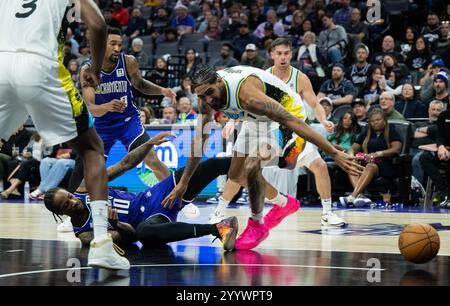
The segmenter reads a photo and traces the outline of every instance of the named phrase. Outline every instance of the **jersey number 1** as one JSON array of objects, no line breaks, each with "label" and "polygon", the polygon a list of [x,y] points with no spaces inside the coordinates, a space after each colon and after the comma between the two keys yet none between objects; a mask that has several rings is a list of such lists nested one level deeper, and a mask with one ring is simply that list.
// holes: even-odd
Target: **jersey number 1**
[{"label": "jersey number 1", "polygon": [[20,12],[16,13],[15,17],[18,18],[28,18],[29,16],[33,14],[37,7],[37,6],[36,2],[39,0],[23,0],[25,1],[29,1],[31,2],[24,3],[22,6],[22,8],[27,9],[27,11],[22,13],[23,12]]}]

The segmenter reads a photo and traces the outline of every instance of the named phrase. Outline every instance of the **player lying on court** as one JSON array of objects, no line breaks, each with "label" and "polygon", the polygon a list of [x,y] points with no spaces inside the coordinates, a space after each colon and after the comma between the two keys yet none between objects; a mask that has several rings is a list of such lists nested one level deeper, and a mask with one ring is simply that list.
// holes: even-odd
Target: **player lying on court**
[{"label": "player lying on court", "polygon": [[[179,169],[154,186],[138,193],[124,192],[109,188],[109,199],[112,205],[109,209],[109,226],[108,231],[115,243],[132,243],[138,241],[147,246],[154,246],[176,241],[208,235],[213,235],[221,240],[225,250],[233,250],[238,229],[238,223],[236,217],[232,217],[215,224],[190,224],[177,222],[177,216],[180,210],[187,204],[191,203],[200,192],[217,177],[227,173],[231,162],[231,158],[211,158],[201,163],[193,176],[182,202],[169,209],[162,206],[161,202],[174,188],[184,172],[184,168]],[[88,195],[83,183],[74,195],[61,188],[55,188],[47,192],[44,199],[45,205],[53,214],[70,216],[76,236],[85,244],[89,244],[93,238],[92,218]],[[174,136],[170,131],[159,134],[128,154],[117,164],[107,169],[108,181],[113,180],[129,170],[136,167],[144,159],[154,146],[168,141],[167,136]]]},{"label": "player lying on court", "polygon": [[[247,227],[236,241],[235,249],[250,249],[259,245],[268,235],[270,230],[280,223],[285,217],[296,212],[300,207],[300,202],[293,197],[282,195],[263,178],[262,171],[263,161],[281,156],[281,163],[295,163],[298,156],[304,149],[304,140],[311,142],[330,155],[341,168],[350,173],[362,173],[362,167],[356,163],[352,157],[336,149],[324,138],[304,122],[305,116],[301,97],[284,82],[267,71],[245,66],[239,66],[216,72],[207,66],[194,75],[192,86],[199,97],[200,116],[195,138],[191,146],[191,154],[182,177],[172,192],[162,203],[169,208],[186,193],[191,178],[200,162],[209,134],[208,125],[212,117],[212,111],[222,111],[230,118],[244,120],[243,125],[236,141],[228,178],[248,189],[251,209],[251,214]],[[274,205],[267,215],[263,216],[265,198],[270,200]],[[278,126],[266,124],[261,126],[260,122],[272,122],[279,123],[282,144],[279,143],[278,130]]]}]

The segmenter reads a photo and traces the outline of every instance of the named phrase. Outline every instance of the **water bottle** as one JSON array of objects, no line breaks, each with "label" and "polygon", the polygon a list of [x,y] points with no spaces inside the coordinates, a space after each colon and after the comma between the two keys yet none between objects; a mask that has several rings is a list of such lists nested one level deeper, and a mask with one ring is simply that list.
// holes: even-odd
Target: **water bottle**
[{"label": "water bottle", "polygon": [[28,181],[26,181],[24,185],[24,201],[25,203],[29,203],[30,185]]}]

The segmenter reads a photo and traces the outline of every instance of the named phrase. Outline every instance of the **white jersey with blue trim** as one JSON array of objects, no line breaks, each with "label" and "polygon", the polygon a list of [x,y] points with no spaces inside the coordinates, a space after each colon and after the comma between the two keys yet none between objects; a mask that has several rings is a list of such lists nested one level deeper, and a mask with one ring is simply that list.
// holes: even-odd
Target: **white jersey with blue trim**
[{"label": "white jersey with blue trim", "polygon": [[266,121],[270,121],[269,117],[255,115],[242,109],[239,99],[239,94],[242,83],[250,76],[254,76],[260,79],[264,85],[264,93],[281,104],[288,111],[293,115],[300,119],[305,119],[306,116],[301,97],[296,93],[284,82],[269,72],[256,68],[248,66],[235,66],[217,72],[220,78],[224,81],[226,89],[226,105],[221,111],[231,119]]}]

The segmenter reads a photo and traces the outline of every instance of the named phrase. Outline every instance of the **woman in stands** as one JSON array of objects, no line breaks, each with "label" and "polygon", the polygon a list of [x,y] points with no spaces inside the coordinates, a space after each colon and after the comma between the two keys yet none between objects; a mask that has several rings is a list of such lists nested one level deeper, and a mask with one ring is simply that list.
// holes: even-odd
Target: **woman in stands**
[{"label": "woman in stands", "polygon": [[340,197],[341,204],[347,206],[353,204],[356,206],[363,206],[371,203],[370,199],[364,197],[363,193],[365,189],[375,178],[380,177],[391,178],[395,177],[396,170],[392,161],[392,157],[397,156],[400,152],[402,147],[401,136],[398,134],[393,125],[389,125],[382,110],[378,108],[374,108],[370,113],[368,118],[369,124],[366,130],[358,135],[352,147],[353,152],[358,160],[366,167],[360,176],[349,176],[354,189],[350,196]]},{"label": "woman in stands", "polygon": [[194,48],[190,48],[185,51],[185,73],[186,75],[193,76],[197,71],[199,67],[202,63],[201,64],[201,59],[197,57],[197,53],[195,49]]},{"label": "woman in stands", "polygon": [[415,98],[415,90],[413,84],[407,81],[402,87],[402,92],[399,98],[395,104],[395,109],[399,112],[406,118],[427,118],[428,116],[426,109],[423,103]]},{"label": "woman in stands", "polygon": [[[341,151],[351,154],[352,152],[352,146],[357,136],[360,131],[360,127],[356,118],[351,111],[348,111],[343,114],[338,123],[336,127],[336,131],[332,134],[327,137],[330,142],[336,148]],[[328,159],[331,161],[331,158]],[[329,158],[325,158],[326,160]]]},{"label": "woman in stands", "polygon": [[383,73],[381,66],[377,65],[371,65],[369,69],[367,74],[368,76],[366,82],[364,86],[360,91],[358,95],[359,98],[363,99],[368,106],[375,104],[379,104],[379,98],[381,94],[386,88],[386,80]]}]

